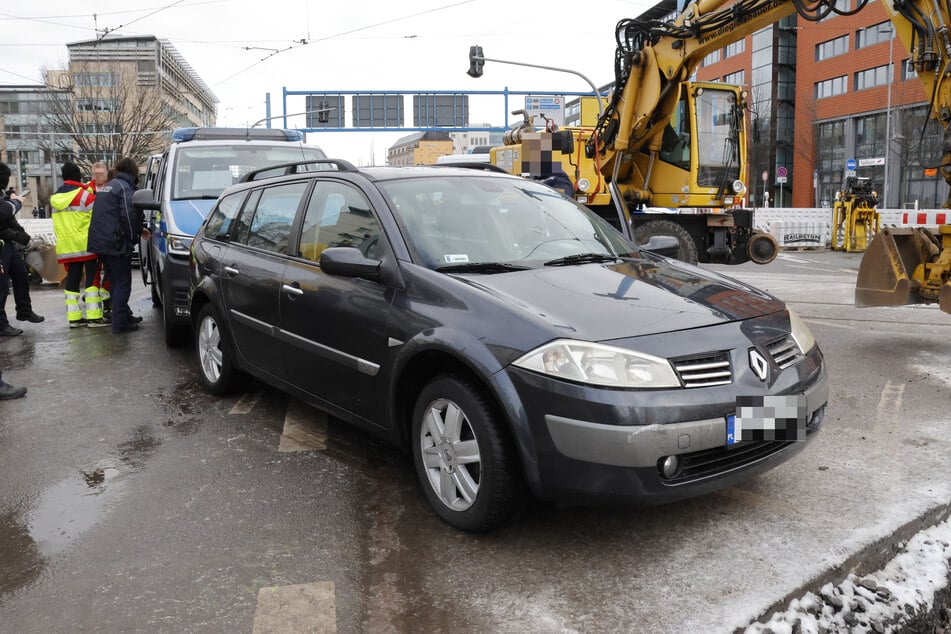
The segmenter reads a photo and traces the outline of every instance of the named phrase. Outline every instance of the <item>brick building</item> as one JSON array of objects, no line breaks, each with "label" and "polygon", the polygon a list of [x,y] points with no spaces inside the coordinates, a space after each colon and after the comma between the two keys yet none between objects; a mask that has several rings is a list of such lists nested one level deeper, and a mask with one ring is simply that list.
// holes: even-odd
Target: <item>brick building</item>
[{"label": "brick building", "polygon": [[[870,179],[884,200],[883,208],[939,207],[946,199],[948,187],[929,163],[936,163],[943,133],[934,121],[922,131],[927,116],[927,97],[913,70],[906,62],[910,56],[894,31],[883,5],[871,1],[855,15],[831,15],[816,24],[793,15],[708,55],[695,78],[744,85],[750,89],[750,174],[751,204],[762,205],[764,187],[770,194],[770,205],[802,207],[825,206],[842,186],[849,159],[855,159],[857,176]],[[856,0],[839,0],[839,10],[855,10]],[[786,183],[778,182],[784,170]],[[927,167],[919,165],[919,153]]]}]

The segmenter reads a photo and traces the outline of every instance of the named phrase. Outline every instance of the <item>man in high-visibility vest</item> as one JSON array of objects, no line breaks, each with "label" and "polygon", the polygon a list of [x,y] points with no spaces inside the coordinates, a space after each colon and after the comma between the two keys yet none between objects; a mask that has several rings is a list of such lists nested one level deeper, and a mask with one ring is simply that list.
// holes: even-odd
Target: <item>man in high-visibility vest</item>
[{"label": "man in high-visibility vest", "polygon": [[[56,238],[56,248],[57,260],[65,266],[67,273],[65,289],[65,299],[67,318],[70,329],[86,325],[90,327],[106,326],[110,323],[103,318],[103,309],[97,276],[98,256],[87,249],[88,232],[95,195],[94,189],[82,182],[82,174],[78,166],[67,161],[62,168],[63,185],[50,198],[54,231]],[[80,291],[80,283],[84,276],[86,285],[84,299]]]}]

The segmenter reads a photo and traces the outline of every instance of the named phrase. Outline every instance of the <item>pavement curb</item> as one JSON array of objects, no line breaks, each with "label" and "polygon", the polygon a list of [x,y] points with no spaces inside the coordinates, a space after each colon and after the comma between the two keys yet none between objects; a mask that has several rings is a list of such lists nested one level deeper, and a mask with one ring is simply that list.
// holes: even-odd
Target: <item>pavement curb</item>
[{"label": "pavement curb", "polygon": [[903,525],[890,534],[875,541],[849,556],[842,562],[833,566],[787,594],[772,604],[748,623],[736,628],[733,634],[740,634],[755,623],[768,621],[775,612],[784,612],[792,600],[799,598],[809,591],[818,595],[821,588],[828,583],[838,585],[851,574],[861,577],[881,569],[903,549],[903,545],[919,532],[937,525],[951,517],[951,501],[929,510]]}]

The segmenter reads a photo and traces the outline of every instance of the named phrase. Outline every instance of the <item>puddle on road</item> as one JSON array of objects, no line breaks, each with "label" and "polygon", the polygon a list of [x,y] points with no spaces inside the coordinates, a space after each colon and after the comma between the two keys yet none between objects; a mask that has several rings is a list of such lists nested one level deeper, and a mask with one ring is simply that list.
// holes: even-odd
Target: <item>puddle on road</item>
[{"label": "puddle on road", "polygon": [[52,559],[72,546],[101,522],[105,514],[121,499],[128,484],[126,476],[139,470],[161,442],[152,435],[148,427],[140,426],[134,430],[131,439],[117,445],[118,458],[102,460],[90,470],[82,470],[54,484],[43,491],[29,509],[23,512],[15,511],[0,514],[0,590],[0,596],[34,582]]},{"label": "puddle on road", "polygon": [[119,469],[109,466],[100,466],[90,471],[67,478],[46,489],[39,497],[31,510],[25,513],[9,512],[0,515],[0,561],[4,562],[0,570],[0,596],[34,582],[45,568],[50,559],[70,546],[98,523],[107,507],[121,495],[125,483],[117,479],[121,474]]},{"label": "puddle on road", "polygon": [[0,515],[0,560],[3,564],[0,568],[0,597],[19,588],[29,584],[38,578],[45,566],[45,559],[40,553],[35,542],[26,526],[20,520],[17,513],[5,513]]},{"label": "puddle on road", "polygon": [[[98,479],[98,469],[89,474],[81,472],[81,478],[73,477],[62,480],[45,490],[27,517],[27,527],[30,536],[43,556],[52,556],[66,549],[96,525],[109,505],[120,496],[125,487],[125,482],[118,478],[119,470],[113,467],[101,468],[102,482],[98,484],[89,483]],[[115,475],[106,480],[106,471]]]}]

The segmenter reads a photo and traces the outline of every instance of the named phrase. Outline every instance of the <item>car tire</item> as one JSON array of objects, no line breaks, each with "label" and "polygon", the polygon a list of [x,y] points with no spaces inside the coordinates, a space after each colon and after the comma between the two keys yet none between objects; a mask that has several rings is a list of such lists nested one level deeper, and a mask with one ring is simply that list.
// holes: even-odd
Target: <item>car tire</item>
[{"label": "car tire", "polygon": [[206,304],[200,312],[195,333],[195,346],[201,380],[207,391],[216,395],[224,395],[234,390],[238,383],[239,373],[233,361],[234,357],[226,334],[222,331],[216,311],[211,304]]},{"label": "car tire", "polygon": [[675,238],[680,246],[676,259],[695,265],[698,263],[698,255],[697,246],[689,232],[681,226],[671,221],[665,220],[653,220],[636,227],[634,234],[635,240],[638,244],[644,244],[653,236],[666,236]]},{"label": "car tire", "polygon": [[450,525],[463,530],[477,532],[493,529],[512,519],[523,507],[526,496],[516,451],[506,429],[506,423],[490,397],[470,382],[456,376],[443,376],[431,381],[421,392],[414,407],[411,443],[415,466],[424,493],[436,513]]}]

